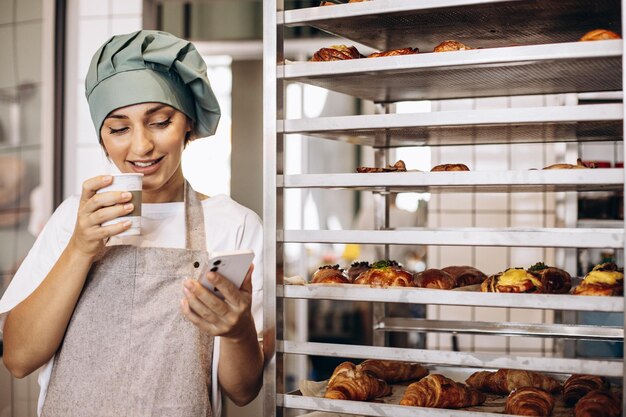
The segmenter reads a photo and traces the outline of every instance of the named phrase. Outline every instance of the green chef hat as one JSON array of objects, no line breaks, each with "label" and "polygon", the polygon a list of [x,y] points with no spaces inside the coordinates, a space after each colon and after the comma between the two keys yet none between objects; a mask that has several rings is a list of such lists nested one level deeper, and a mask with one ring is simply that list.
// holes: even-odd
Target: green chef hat
[{"label": "green chef hat", "polygon": [[192,43],[162,31],[142,30],[134,33],[112,37],[98,50],[92,59],[85,82],[86,93],[91,115],[98,137],[104,120],[109,113],[116,109],[130,105],[149,102],[157,102],[169,105],[184,113],[194,121],[194,137],[206,137],[214,134],[221,114],[218,102],[210,86],[206,71],[206,65]]}]

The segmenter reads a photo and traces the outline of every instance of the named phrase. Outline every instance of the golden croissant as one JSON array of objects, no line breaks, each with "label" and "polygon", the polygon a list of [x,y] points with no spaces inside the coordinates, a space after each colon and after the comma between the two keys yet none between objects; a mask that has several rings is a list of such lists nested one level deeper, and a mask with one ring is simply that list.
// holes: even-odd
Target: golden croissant
[{"label": "golden croissant", "polygon": [[477,372],[471,375],[466,381],[468,385],[481,391],[490,392],[496,394],[508,394],[515,389],[526,387],[530,387],[539,388],[548,392],[558,392],[561,388],[560,383],[554,379],[546,375],[530,371],[506,369],[501,369],[496,372],[482,371]]},{"label": "golden croissant", "polygon": [[555,398],[549,393],[541,389],[529,387],[525,387],[514,390],[507,398],[505,405],[505,413],[518,415],[546,417],[551,415],[555,405]]},{"label": "golden croissant", "polygon": [[410,363],[387,360],[367,360],[356,366],[359,370],[370,373],[377,378],[384,380],[388,383],[392,383],[401,381],[416,380],[428,375],[429,371],[417,363]]},{"label": "golden croissant", "polygon": [[439,408],[463,408],[482,404],[485,400],[486,396],[478,391],[461,383],[456,382],[439,374],[432,374],[408,386],[399,405]]},{"label": "golden croissant", "polygon": [[600,376],[591,375],[573,374],[565,382],[563,388],[563,397],[564,401],[568,406],[572,406],[578,402],[578,400],[591,391],[597,390],[608,389],[610,385],[606,379]]},{"label": "golden croissant", "polygon": [[325,398],[345,400],[366,401],[391,394],[391,390],[386,382],[373,376],[369,373],[358,370],[356,366],[350,362],[344,362],[337,367],[334,372],[329,381],[325,395]]}]

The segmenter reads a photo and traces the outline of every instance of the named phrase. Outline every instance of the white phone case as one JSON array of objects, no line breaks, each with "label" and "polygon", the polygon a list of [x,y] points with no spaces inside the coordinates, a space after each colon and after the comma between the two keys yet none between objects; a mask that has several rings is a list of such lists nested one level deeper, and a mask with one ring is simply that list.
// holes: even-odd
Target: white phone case
[{"label": "white phone case", "polygon": [[219,297],[223,299],[224,297],[206,278],[207,273],[212,271],[221,274],[238,288],[240,288],[245,278],[247,272],[254,257],[254,253],[250,250],[236,250],[238,251],[220,252],[216,252],[212,253],[208,261],[204,266],[200,276],[200,283]]}]

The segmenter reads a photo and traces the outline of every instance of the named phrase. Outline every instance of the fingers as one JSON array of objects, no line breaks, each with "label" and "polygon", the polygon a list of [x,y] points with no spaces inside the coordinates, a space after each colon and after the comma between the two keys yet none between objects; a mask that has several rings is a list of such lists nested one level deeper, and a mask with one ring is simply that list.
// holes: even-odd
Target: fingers
[{"label": "fingers", "polygon": [[92,213],[104,207],[108,207],[125,203],[131,201],[133,195],[129,192],[123,191],[111,191],[109,192],[104,192],[93,195],[90,199],[83,203],[83,209],[86,214]]},{"label": "fingers", "polygon": [[87,201],[96,194],[96,191],[102,188],[111,184],[113,179],[111,175],[103,175],[101,176],[93,177],[83,182],[82,186],[81,201],[86,202]]},{"label": "fingers", "polygon": [[100,225],[108,221],[122,216],[127,215],[132,212],[134,207],[132,203],[120,204],[122,203],[103,207],[87,215],[89,219],[89,223],[93,225]]}]

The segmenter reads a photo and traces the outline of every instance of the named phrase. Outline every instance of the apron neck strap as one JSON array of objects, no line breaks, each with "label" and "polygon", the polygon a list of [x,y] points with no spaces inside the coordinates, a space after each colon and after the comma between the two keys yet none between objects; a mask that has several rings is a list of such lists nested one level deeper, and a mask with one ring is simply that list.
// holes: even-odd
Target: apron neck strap
[{"label": "apron neck strap", "polygon": [[206,244],[204,220],[204,215],[201,203],[199,198],[199,194],[193,189],[187,181],[185,181],[184,190],[185,219],[186,241],[186,248],[192,250],[206,250]]}]

